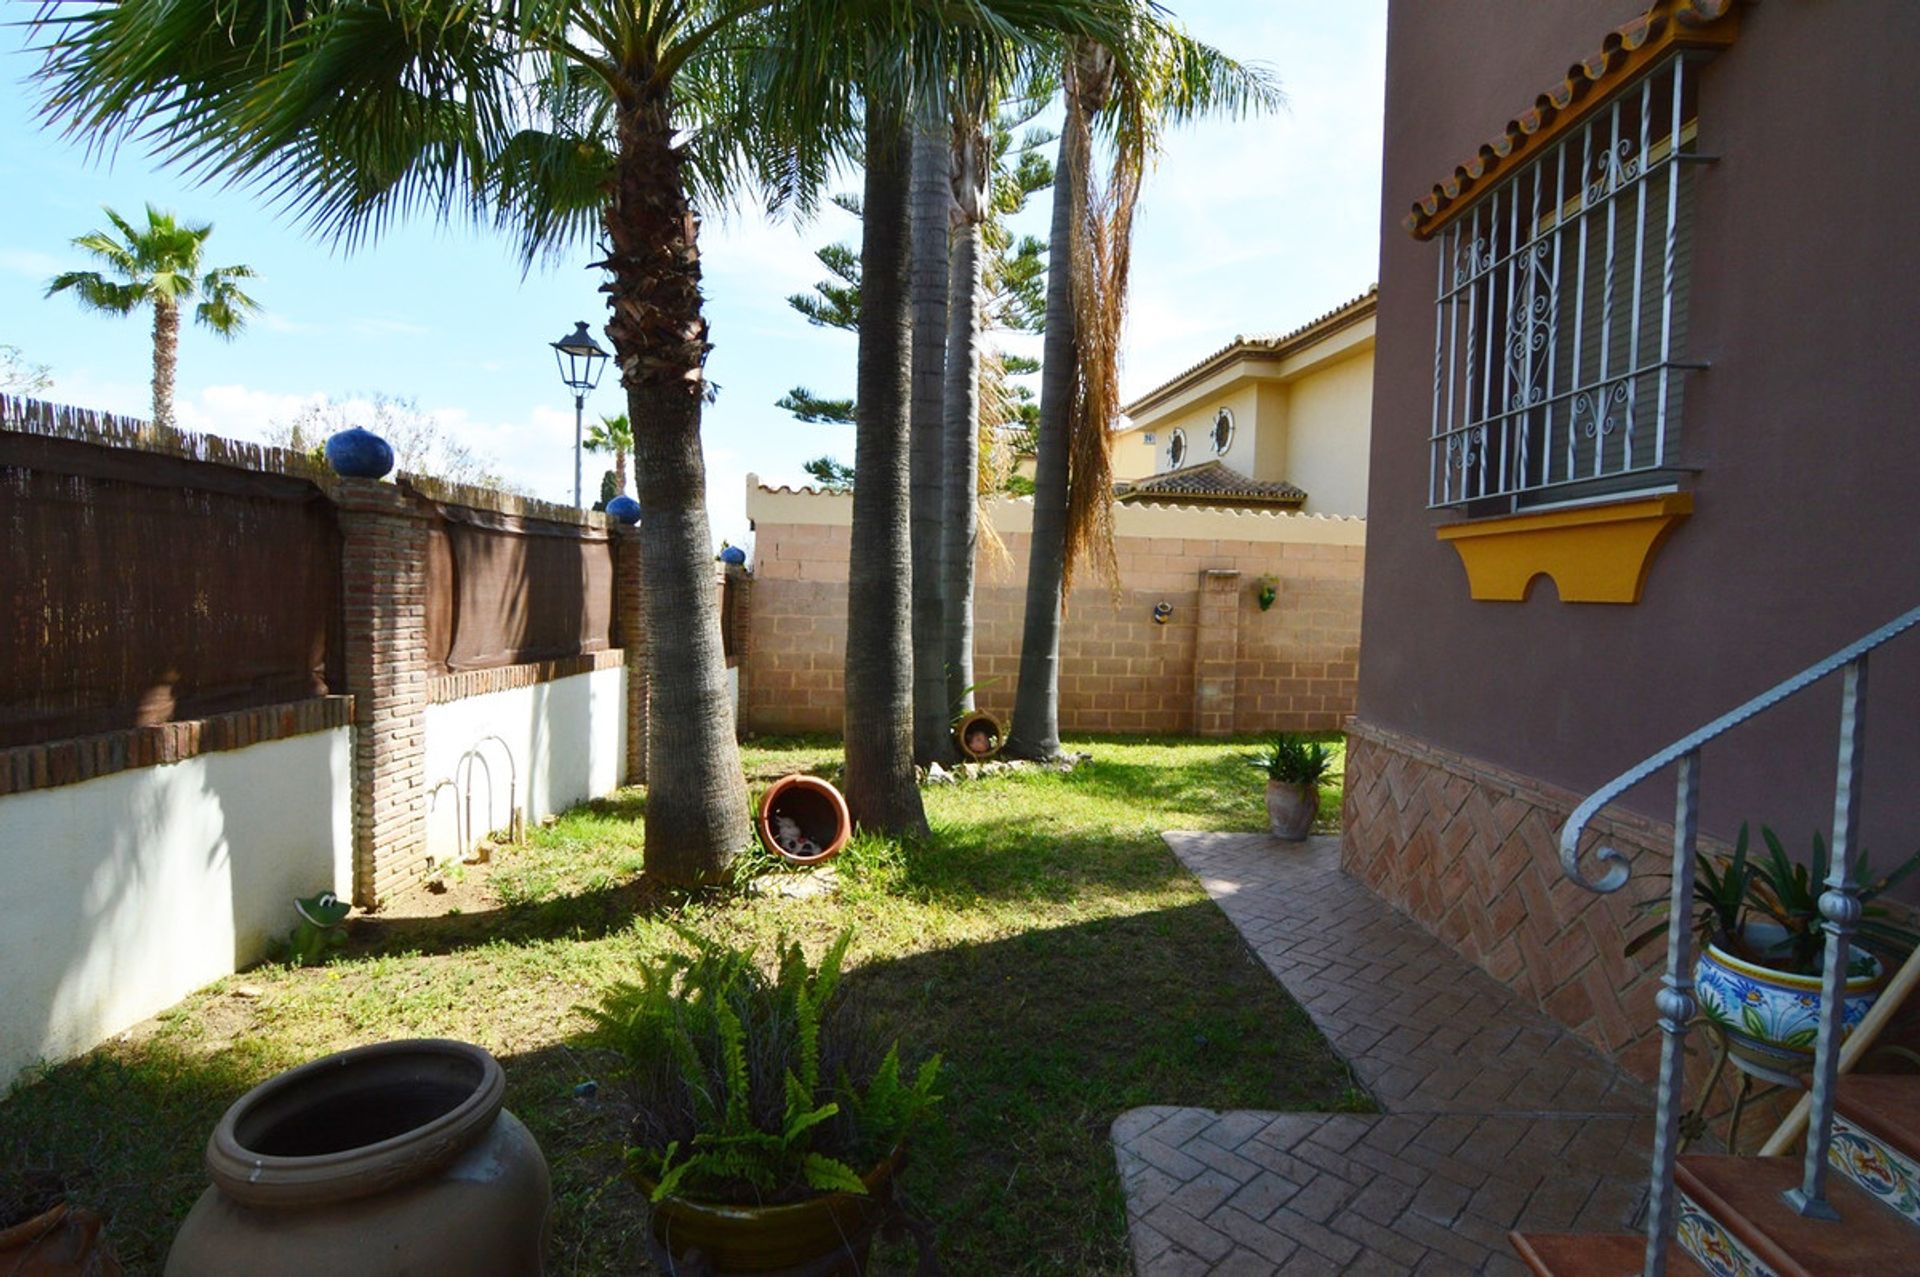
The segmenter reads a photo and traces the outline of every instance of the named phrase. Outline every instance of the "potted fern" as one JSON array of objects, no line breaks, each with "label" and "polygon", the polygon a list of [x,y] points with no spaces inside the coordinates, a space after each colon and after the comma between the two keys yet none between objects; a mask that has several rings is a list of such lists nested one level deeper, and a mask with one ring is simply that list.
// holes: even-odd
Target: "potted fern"
[{"label": "potted fern", "polygon": [[797,943],[779,942],[773,971],[764,970],[753,954],[681,929],[686,949],[643,962],[637,980],[612,985],[588,1011],[595,1043],[618,1051],[630,1065],[638,1107],[627,1154],[629,1171],[653,1204],[651,1228],[655,1244],[677,1264],[697,1252],[717,1272],[763,1272],[843,1261],[835,1271],[862,1273],[871,1239],[889,1215],[908,1139],[935,1108],[939,1057],[930,1058],[908,1077],[895,1044],[883,1049],[857,1001],[848,997],[840,976],[852,932],[842,932],[815,966]]},{"label": "potted fern", "polygon": [[1264,770],[1267,776],[1266,799],[1271,834],[1287,842],[1306,839],[1317,815],[1319,800],[1319,784],[1331,767],[1334,757],[1324,745],[1295,733],[1281,733],[1269,748],[1248,758],[1252,764]]},{"label": "potted fern", "polygon": [[[1732,857],[1722,866],[1704,857],[1696,868],[1692,925],[1699,950],[1694,982],[1701,1012],[1725,1032],[1733,1056],[1772,1073],[1799,1074],[1811,1060],[1818,1038],[1826,941],[1819,900],[1830,865],[1825,841],[1815,833],[1807,863],[1794,862],[1773,830],[1762,827],[1765,856],[1750,856],[1748,826],[1741,826]],[[1842,1029],[1847,1033],[1863,1019],[1879,993],[1885,969],[1880,955],[1911,953],[1920,936],[1887,920],[1886,908],[1870,903],[1920,867],[1919,852],[1880,878],[1873,878],[1866,857],[1860,857],[1855,880],[1864,915],[1856,927],[1843,1000]],[[1672,919],[1663,898],[1644,906],[1657,920],[1625,946],[1629,956],[1665,935]]]}]

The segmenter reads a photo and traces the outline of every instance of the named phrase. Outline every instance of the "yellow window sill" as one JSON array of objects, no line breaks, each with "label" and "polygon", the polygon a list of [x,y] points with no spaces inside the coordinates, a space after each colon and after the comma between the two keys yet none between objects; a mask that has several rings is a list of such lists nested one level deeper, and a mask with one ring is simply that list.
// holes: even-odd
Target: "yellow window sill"
[{"label": "yellow window sill", "polygon": [[1473,600],[1522,602],[1542,575],[1552,580],[1563,603],[1638,603],[1654,551],[1693,508],[1690,493],[1672,493],[1602,504],[1456,523],[1435,529],[1438,540],[1453,545],[1466,570]]}]

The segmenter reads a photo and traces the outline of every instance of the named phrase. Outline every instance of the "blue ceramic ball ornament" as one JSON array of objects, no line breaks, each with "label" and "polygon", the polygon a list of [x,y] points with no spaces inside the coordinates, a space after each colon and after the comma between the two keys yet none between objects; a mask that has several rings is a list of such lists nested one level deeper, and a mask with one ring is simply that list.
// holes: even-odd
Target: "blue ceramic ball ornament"
[{"label": "blue ceramic ball ornament", "polygon": [[325,456],[332,469],[343,477],[378,479],[393,470],[395,459],[392,448],[384,439],[363,428],[356,427],[336,433],[325,444]]},{"label": "blue ceramic ball ornament", "polygon": [[728,545],[723,547],[720,553],[720,557],[723,563],[735,566],[743,566],[746,562],[746,553],[742,548]]},{"label": "blue ceramic ball ornament", "polygon": [[636,525],[640,522],[642,513],[640,504],[632,497],[622,494],[609,501],[605,508],[606,514],[624,524]]}]

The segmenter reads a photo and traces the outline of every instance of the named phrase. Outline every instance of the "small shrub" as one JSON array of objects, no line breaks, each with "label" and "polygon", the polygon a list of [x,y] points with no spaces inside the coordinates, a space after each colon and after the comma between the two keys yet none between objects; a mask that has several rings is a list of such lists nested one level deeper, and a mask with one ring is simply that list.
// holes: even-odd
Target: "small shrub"
[{"label": "small shrub", "polygon": [[1334,754],[1324,745],[1294,733],[1281,733],[1267,750],[1248,757],[1250,763],[1264,770],[1270,780],[1291,784],[1317,785],[1331,769]]},{"label": "small shrub", "polygon": [[655,1182],[653,1200],[670,1196],[754,1206],[787,1202],[828,1191],[865,1192],[859,1173],[883,1161],[936,1106],[937,1055],[905,1079],[896,1043],[882,1052],[867,1017],[842,984],[842,968],[852,932],[842,932],[815,967],[797,944],[780,939],[774,972],[764,972],[752,954],[676,928],[690,950],[643,962],[637,981],[615,984],[586,1013],[592,1022],[591,1041],[622,1053],[632,1070],[639,1106],[627,1157],[632,1170]]}]

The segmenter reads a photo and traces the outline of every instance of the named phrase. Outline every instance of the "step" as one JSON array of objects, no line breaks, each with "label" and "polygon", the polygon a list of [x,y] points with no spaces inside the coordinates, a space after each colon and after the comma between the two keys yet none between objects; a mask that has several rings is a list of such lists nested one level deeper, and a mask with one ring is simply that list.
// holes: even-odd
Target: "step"
[{"label": "step", "polygon": [[[1526,1234],[1511,1232],[1508,1238],[1519,1257],[1537,1277],[1634,1277],[1642,1271],[1646,1247],[1646,1237],[1636,1234]],[[1702,1269],[1676,1245],[1669,1249],[1667,1272],[1675,1277],[1705,1277]]]},{"label": "step", "polygon": [[1840,1077],[1835,1095],[1835,1129],[1828,1160],[1842,1175],[1920,1228],[1920,1076],[1854,1074]]},{"label": "step", "polygon": [[1696,1260],[1713,1272],[1769,1271],[1783,1277],[1825,1277],[1829,1275],[1913,1272],[1920,1252],[1920,1232],[1844,1176],[1828,1176],[1828,1200],[1842,1217],[1837,1222],[1805,1218],[1788,1206],[1783,1194],[1800,1183],[1802,1162],[1798,1157],[1762,1158],[1688,1154],[1677,1161],[1675,1181],[1683,1196],[1678,1240]]}]

